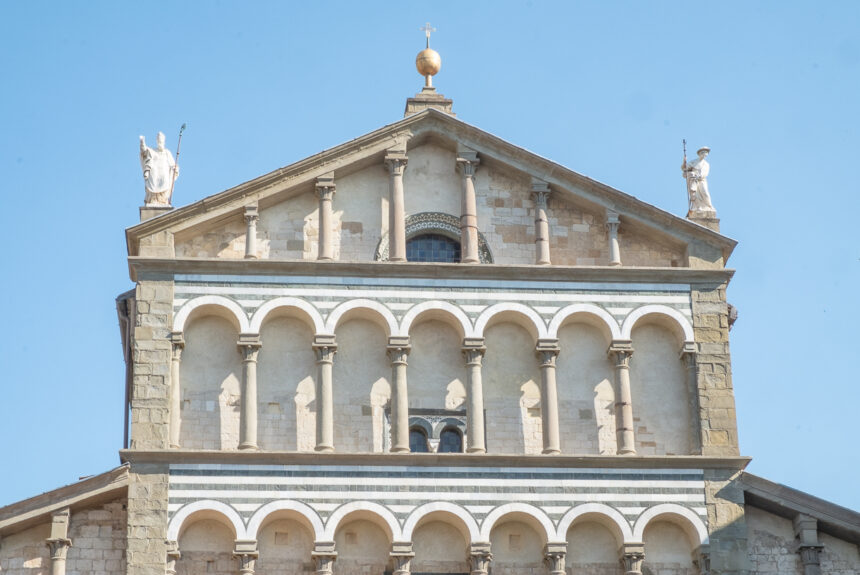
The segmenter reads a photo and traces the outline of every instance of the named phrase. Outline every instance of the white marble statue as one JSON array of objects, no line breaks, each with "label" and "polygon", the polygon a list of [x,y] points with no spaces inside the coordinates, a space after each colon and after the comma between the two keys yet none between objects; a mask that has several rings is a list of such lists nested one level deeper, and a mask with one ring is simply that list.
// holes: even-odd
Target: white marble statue
[{"label": "white marble statue", "polygon": [[140,135],[140,158],[146,192],[145,197],[145,206],[170,206],[173,183],[179,174],[179,167],[176,163],[171,153],[165,146],[165,135],[161,132],[157,133],[157,148],[147,147],[144,136]]},{"label": "white marble statue", "polygon": [[702,147],[697,152],[697,158],[688,163],[685,159],[681,169],[686,180],[689,199],[689,209],[690,215],[702,217],[715,217],[716,213],[710,198],[707,179],[709,172],[709,164],[706,159],[710,151],[709,147]]}]

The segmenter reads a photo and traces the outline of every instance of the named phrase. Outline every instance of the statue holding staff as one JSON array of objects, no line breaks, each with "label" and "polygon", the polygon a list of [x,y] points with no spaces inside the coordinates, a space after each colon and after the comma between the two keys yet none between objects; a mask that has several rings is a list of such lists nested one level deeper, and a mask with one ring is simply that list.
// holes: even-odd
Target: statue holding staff
[{"label": "statue holding staff", "polygon": [[170,206],[173,184],[179,173],[179,168],[171,153],[165,146],[165,137],[162,132],[158,132],[156,140],[157,144],[156,148],[147,147],[144,136],[140,135],[140,159],[145,185],[145,206]]},{"label": "statue holding staff", "polygon": [[686,152],[685,150],[682,171],[687,183],[687,188],[689,200],[689,215],[701,217],[716,217],[716,212],[711,202],[707,179],[710,167],[706,159],[711,149],[707,147],[702,147],[697,152],[697,158],[688,163],[686,159]]}]

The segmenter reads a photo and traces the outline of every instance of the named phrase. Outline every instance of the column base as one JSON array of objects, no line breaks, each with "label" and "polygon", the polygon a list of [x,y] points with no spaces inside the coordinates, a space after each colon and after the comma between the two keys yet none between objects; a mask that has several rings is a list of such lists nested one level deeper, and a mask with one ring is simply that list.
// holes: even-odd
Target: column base
[{"label": "column base", "polygon": [[611,261],[610,263],[609,261],[609,266],[613,267],[617,267],[622,265],[622,262],[618,261]]},{"label": "column base", "polygon": [[484,454],[486,453],[486,449],[484,448],[467,448],[466,452],[470,454]]},{"label": "column base", "polygon": [[240,450],[259,450],[258,446],[256,444],[250,443],[241,443],[238,448]]},{"label": "column base", "polygon": [[545,455],[556,455],[561,454],[560,449],[554,448],[547,448],[543,450],[542,449],[542,454]]},{"label": "column base", "polygon": [[172,443],[168,445],[169,449],[179,449],[182,447],[178,444],[174,444]]},{"label": "column base", "polygon": [[400,447],[394,446],[396,447],[391,447],[390,452],[393,453],[409,453],[410,449],[406,447]]},{"label": "column base", "polygon": [[330,445],[318,445],[313,449],[317,452],[321,452],[326,453],[333,452],[335,451],[334,446]]},{"label": "column base", "polygon": [[636,454],[635,450],[622,450],[617,453],[619,455],[626,455],[635,456]]}]

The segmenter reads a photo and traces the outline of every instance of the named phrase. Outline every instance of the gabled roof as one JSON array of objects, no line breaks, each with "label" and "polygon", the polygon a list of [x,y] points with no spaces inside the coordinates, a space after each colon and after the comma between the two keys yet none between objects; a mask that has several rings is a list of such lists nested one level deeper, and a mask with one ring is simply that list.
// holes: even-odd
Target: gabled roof
[{"label": "gabled roof", "polygon": [[297,188],[308,185],[318,177],[331,172],[346,171],[368,165],[388,150],[404,148],[432,137],[453,142],[477,151],[483,158],[499,162],[546,182],[555,190],[568,193],[618,212],[621,216],[660,227],[667,233],[685,242],[697,240],[720,249],[727,260],[737,242],[710,229],[665,211],[600,182],[594,180],[473,126],[453,116],[432,108],[423,111],[337,146],[186,206],[172,210],[126,229],[129,255],[136,255],[140,239],[158,232],[183,230],[238,214],[245,204],[256,201],[271,205]]},{"label": "gabled roof", "polygon": [[111,470],[6,506],[0,509],[0,537],[45,522],[50,522],[51,514],[65,508],[75,509],[84,508],[115,499],[127,494],[129,465],[125,464]]},{"label": "gabled roof", "polygon": [[742,473],[741,482],[747,504],[789,519],[792,519],[799,514],[807,515],[816,519],[820,530],[841,539],[860,545],[860,513],[837,505],[784,485],[773,482],[747,472]]}]

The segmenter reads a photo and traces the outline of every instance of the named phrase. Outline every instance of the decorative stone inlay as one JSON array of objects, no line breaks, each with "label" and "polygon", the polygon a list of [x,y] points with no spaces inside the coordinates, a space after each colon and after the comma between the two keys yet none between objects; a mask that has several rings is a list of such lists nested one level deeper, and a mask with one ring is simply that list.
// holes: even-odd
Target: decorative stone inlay
[{"label": "decorative stone inlay", "polygon": [[[405,234],[407,239],[423,233],[438,233],[459,241],[461,237],[461,225],[460,218],[449,214],[438,212],[423,212],[406,217],[405,228]],[[493,258],[484,235],[478,230],[478,252],[480,263],[493,263]],[[389,261],[389,234],[384,234],[377,246],[374,258],[377,261]]]}]

